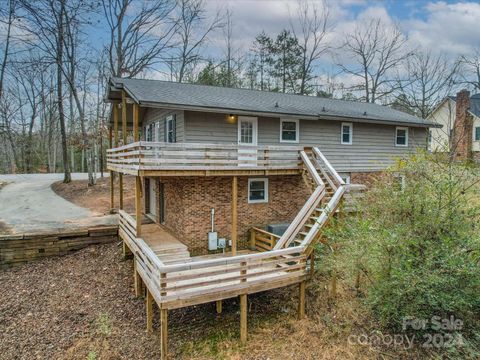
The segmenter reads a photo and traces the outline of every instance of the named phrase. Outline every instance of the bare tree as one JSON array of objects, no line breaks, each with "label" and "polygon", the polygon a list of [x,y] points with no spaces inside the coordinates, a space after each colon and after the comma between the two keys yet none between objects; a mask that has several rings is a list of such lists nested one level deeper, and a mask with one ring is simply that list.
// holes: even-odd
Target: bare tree
[{"label": "bare tree", "polygon": [[447,96],[455,85],[458,67],[458,64],[451,64],[444,56],[440,55],[435,56],[429,52],[416,51],[405,63],[405,74],[401,75],[397,83],[399,88],[399,95],[396,99],[405,106],[414,111],[416,115],[426,119],[437,104]]},{"label": "bare tree", "polygon": [[326,37],[329,30],[329,10],[326,2],[322,2],[322,6],[320,9],[316,4],[312,3],[307,0],[298,0],[297,15],[298,25],[291,19],[291,24],[292,32],[298,41],[298,45],[301,50],[301,73],[299,93],[304,94],[308,93],[308,83],[314,78],[313,71],[316,64],[321,57],[328,51],[329,47]]},{"label": "bare tree", "polygon": [[34,46],[43,51],[46,62],[55,64],[56,68],[56,76],[57,104],[62,146],[62,156],[64,171],[64,182],[67,183],[71,182],[71,176],[68,158],[67,136],[65,124],[65,113],[63,95],[63,72],[64,50],[65,24],[66,0],[40,0],[35,2],[31,2],[27,0],[22,0],[22,5],[32,26],[31,32],[35,37]]},{"label": "bare tree", "polygon": [[463,69],[462,74],[463,79],[462,83],[472,86],[474,91],[480,91],[480,50],[477,49],[473,55],[469,56],[464,56],[466,55],[461,56],[459,63]]},{"label": "bare tree", "polygon": [[407,52],[406,45],[407,40],[397,26],[387,26],[379,19],[375,19],[364,25],[357,25],[353,32],[347,35],[342,47],[345,53],[353,62],[352,64],[344,63],[337,63],[345,73],[350,74],[359,79],[360,84],[356,88],[364,92],[363,101],[374,103],[393,93],[398,88],[393,75],[392,70],[410,56],[411,52]]},{"label": "bare tree", "polygon": [[15,0],[9,0],[7,20],[6,23],[7,28],[7,32],[5,38],[5,46],[4,46],[2,62],[0,66],[0,100],[2,97],[4,80],[7,63],[10,49],[11,35],[14,18],[15,8],[16,10],[16,4]]},{"label": "bare tree", "polygon": [[178,0],[178,16],[176,20],[177,28],[177,38],[178,44],[174,58],[171,62],[172,69],[178,82],[184,81],[187,70],[201,60],[200,50],[207,40],[210,33],[224,25],[221,20],[218,12],[211,21],[207,23],[206,13],[203,0]]},{"label": "bare tree", "polygon": [[[173,0],[161,0],[136,2],[132,0],[102,0],[103,10],[110,34],[110,40],[108,46],[108,51],[111,75],[121,77],[134,77],[149,67],[164,60],[162,53],[171,46],[170,42],[175,29],[175,25],[170,16],[176,4]],[[133,10],[134,6],[142,6],[135,10],[135,15],[130,15],[130,10]]]}]

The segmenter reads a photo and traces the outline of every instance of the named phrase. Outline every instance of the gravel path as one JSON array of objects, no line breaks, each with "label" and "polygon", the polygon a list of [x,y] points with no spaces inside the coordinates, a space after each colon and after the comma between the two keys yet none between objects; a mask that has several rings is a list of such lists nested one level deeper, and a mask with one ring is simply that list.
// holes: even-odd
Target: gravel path
[{"label": "gravel path", "polygon": [[[63,174],[21,174],[17,175],[0,175],[0,180],[9,183],[0,190],[0,221],[6,224],[15,233],[72,228],[83,226],[109,225],[116,223],[116,216],[103,216],[94,213],[87,209],[78,206],[57,195],[51,188],[51,184],[62,179]],[[71,175],[73,179],[85,179],[88,175],[75,173]]]}]

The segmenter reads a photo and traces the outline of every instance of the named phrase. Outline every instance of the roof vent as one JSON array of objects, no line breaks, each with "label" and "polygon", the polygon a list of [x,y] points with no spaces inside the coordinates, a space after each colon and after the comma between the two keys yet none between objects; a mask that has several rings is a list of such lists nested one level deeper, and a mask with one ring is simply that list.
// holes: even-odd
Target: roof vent
[{"label": "roof vent", "polygon": [[365,116],[367,116],[367,112],[366,111],[362,114]]},{"label": "roof vent", "polygon": [[279,106],[277,101],[275,104],[275,108],[278,108]]}]

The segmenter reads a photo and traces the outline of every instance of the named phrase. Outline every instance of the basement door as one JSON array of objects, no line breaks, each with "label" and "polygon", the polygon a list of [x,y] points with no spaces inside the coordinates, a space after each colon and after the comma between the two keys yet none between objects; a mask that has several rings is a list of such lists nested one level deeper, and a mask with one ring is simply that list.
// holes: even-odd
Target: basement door
[{"label": "basement door", "polygon": [[239,166],[257,166],[257,147],[258,131],[258,121],[256,117],[238,116],[238,162]]},{"label": "basement door", "polygon": [[156,217],[157,213],[156,193],[156,191],[155,186],[157,182],[155,178],[151,178],[148,183],[149,183],[148,196],[149,194],[149,213],[155,217]]}]

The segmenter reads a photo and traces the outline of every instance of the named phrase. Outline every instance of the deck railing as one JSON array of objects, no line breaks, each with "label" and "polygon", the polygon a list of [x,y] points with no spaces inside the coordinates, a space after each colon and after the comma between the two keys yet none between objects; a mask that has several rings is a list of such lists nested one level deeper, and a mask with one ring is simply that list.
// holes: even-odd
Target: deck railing
[{"label": "deck railing", "polygon": [[297,146],[277,146],[273,145],[249,146],[234,144],[174,143],[141,141],[107,150],[107,162],[110,169],[122,169],[134,171],[143,170],[219,170],[256,169],[274,170],[287,169],[298,169],[300,161],[299,152],[304,148]]},{"label": "deck railing", "polygon": [[186,303],[202,303],[207,296],[216,296],[220,293],[225,294],[240,293],[248,288],[251,292],[253,288],[258,287],[259,291],[274,287],[281,283],[297,282],[308,272],[304,247],[300,246],[258,253],[187,262],[179,264],[165,265],[144,241],[136,236],[135,223],[134,218],[124,211],[120,210],[119,234],[127,244],[134,256],[136,270],[148,287],[156,301],[170,308],[180,307]]}]

